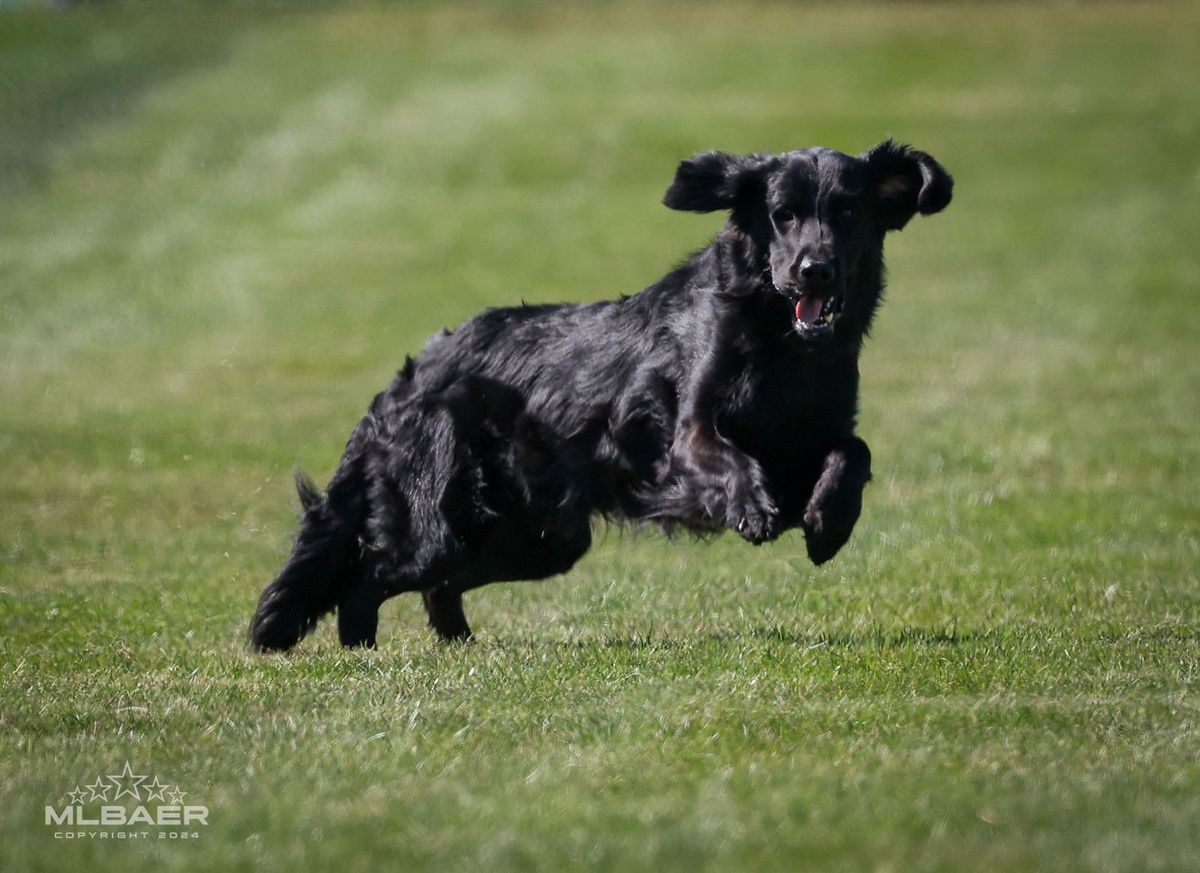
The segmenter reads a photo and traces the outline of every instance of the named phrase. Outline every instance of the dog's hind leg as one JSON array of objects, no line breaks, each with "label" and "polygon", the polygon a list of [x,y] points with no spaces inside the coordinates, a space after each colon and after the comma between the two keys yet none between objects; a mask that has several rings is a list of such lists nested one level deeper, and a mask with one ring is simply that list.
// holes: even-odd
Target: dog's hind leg
[{"label": "dog's hind leg", "polygon": [[429,625],[442,641],[466,641],[474,638],[463,610],[463,596],[465,592],[494,582],[541,579],[567,572],[591,545],[591,532],[588,516],[576,506],[574,519],[568,512],[556,520],[564,525],[562,529],[551,529],[526,519],[516,519],[494,531],[481,545],[473,561],[450,574],[444,583],[421,590]]},{"label": "dog's hind leg", "polygon": [[343,646],[352,647],[375,648],[379,614],[379,610],[383,600],[373,579],[363,573],[340,597],[337,608],[337,616],[339,639]]},{"label": "dog's hind leg", "polygon": [[455,564],[444,561],[413,561],[397,567],[387,557],[369,551],[363,556],[361,572],[343,594],[338,604],[338,625],[340,642],[347,647],[375,648],[379,613],[382,604],[391,597],[410,591],[422,591],[430,618],[430,624],[444,639],[467,639],[471,633],[462,612],[460,588],[432,587],[434,580],[446,578],[442,574]]},{"label": "dog's hind leg", "polygon": [[472,639],[473,635],[463,611],[462,597],[463,590],[443,586],[427,589],[422,592],[422,600],[427,613],[429,625],[442,641],[466,641]]}]

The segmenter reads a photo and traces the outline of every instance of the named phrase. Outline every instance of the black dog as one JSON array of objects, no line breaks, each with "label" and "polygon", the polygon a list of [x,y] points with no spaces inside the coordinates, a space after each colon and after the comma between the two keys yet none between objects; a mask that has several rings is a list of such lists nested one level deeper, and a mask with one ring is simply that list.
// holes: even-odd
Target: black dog
[{"label": "black dog", "polygon": [[433,338],[376,399],[353,433],[325,495],[299,477],[304,516],[294,549],[277,578],[264,590],[250,628],[251,645],[263,651],[288,649],[335,608],[342,644],[374,646],[380,603],[404,591],[421,591],[432,629],[448,640],[472,636],[461,606],[464,591],[493,582],[543,578],[566,571],[590,548],[592,515],[711,533],[729,527],[755,545],[802,527],[811,561],[821,565],[845,544],[860,513],[863,487],[870,478],[870,452],[855,430],[859,352],[883,291],[883,235],[903,227],[915,213],[935,214],[951,201],[952,178],[931,156],[888,140],[857,158],[826,149],[744,157],[711,151],[682,162],[663,201],[669,208],[701,212],[729,210],[729,221],[713,243],[648,289],[618,301],[493,309]]}]

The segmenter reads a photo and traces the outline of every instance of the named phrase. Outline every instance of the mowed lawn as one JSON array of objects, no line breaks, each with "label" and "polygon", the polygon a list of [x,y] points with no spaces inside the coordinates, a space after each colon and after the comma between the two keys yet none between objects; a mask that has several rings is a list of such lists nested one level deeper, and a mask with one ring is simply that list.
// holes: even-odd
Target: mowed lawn
[{"label": "mowed lawn", "polygon": [[[228,3],[163,10],[123,5],[0,14],[0,847],[3,870],[996,870],[1193,870],[1200,866],[1200,99],[1197,7],[1153,4],[607,5],[593,9],[457,3],[264,11]],[[717,231],[721,217],[673,214],[658,204],[678,160],[700,149],[779,150],[821,143],[856,153],[890,134],[935,154],[958,179],[953,205],[889,239],[890,293],[864,358],[861,433],[874,449],[875,480],[853,542],[826,568],[809,566],[798,533],[756,550],[730,535],[707,545],[598,528],[596,548],[569,576],[541,584],[496,585],[467,596],[476,644],[436,645],[412,596],[386,604],[379,651],[342,653],[328,624],[289,657],[251,657],[243,634],[258,593],[287,552],[297,507],[289,476],[297,463],[324,480],[372,395],[426,336],[491,304],[609,297],[644,287]],[[209,825],[190,841],[61,841],[44,822],[44,807],[127,761],[210,807]]]}]

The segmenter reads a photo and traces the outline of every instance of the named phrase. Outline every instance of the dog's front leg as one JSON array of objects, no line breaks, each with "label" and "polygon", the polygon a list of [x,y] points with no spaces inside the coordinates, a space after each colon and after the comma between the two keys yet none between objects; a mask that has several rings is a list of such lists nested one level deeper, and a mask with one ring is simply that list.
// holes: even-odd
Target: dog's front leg
[{"label": "dog's front leg", "polygon": [[713,424],[689,417],[681,421],[672,450],[670,478],[675,479],[673,490],[683,495],[683,503],[695,501],[702,515],[733,530],[756,545],[777,538],[781,531],[779,512],[767,489],[764,475],[758,463],[719,434]]},{"label": "dog's front leg", "polygon": [[665,476],[660,483],[657,512],[660,518],[679,520],[697,528],[728,527],[755,545],[778,537],[782,529],[780,515],[760,464],[721,433],[719,422],[723,411],[730,407],[733,395],[746,389],[750,364],[746,354],[750,345],[737,298],[716,295],[705,298],[710,311],[702,321],[709,333],[691,337],[703,351],[691,360],[679,387],[678,408]]},{"label": "dog's front leg", "polygon": [[859,437],[850,435],[842,439],[825,456],[822,471],[807,504],[802,522],[808,555],[815,565],[820,565],[831,559],[848,540],[861,512],[863,488],[871,478],[869,448]]}]

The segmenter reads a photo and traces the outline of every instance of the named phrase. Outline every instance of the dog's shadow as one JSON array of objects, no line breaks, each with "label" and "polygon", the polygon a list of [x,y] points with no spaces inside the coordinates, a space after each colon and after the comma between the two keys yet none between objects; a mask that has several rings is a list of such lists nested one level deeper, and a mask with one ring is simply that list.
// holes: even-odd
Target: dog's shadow
[{"label": "dog's shadow", "polygon": [[635,631],[626,636],[610,636],[591,638],[552,640],[527,637],[493,637],[486,640],[487,645],[502,649],[539,650],[551,649],[577,651],[589,649],[613,649],[669,651],[754,642],[777,643],[782,646],[802,650],[885,650],[909,647],[916,648],[955,647],[997,638],[995,631],[962,631],[953,623],[948,626],[925,627],[919,626],[904,626],[896,629],[874,626],[860,630],[835,632],[805,631],[774,625],[762,625],[743,629],[731,628],[693,633],[675,633],[661,630]]}]

